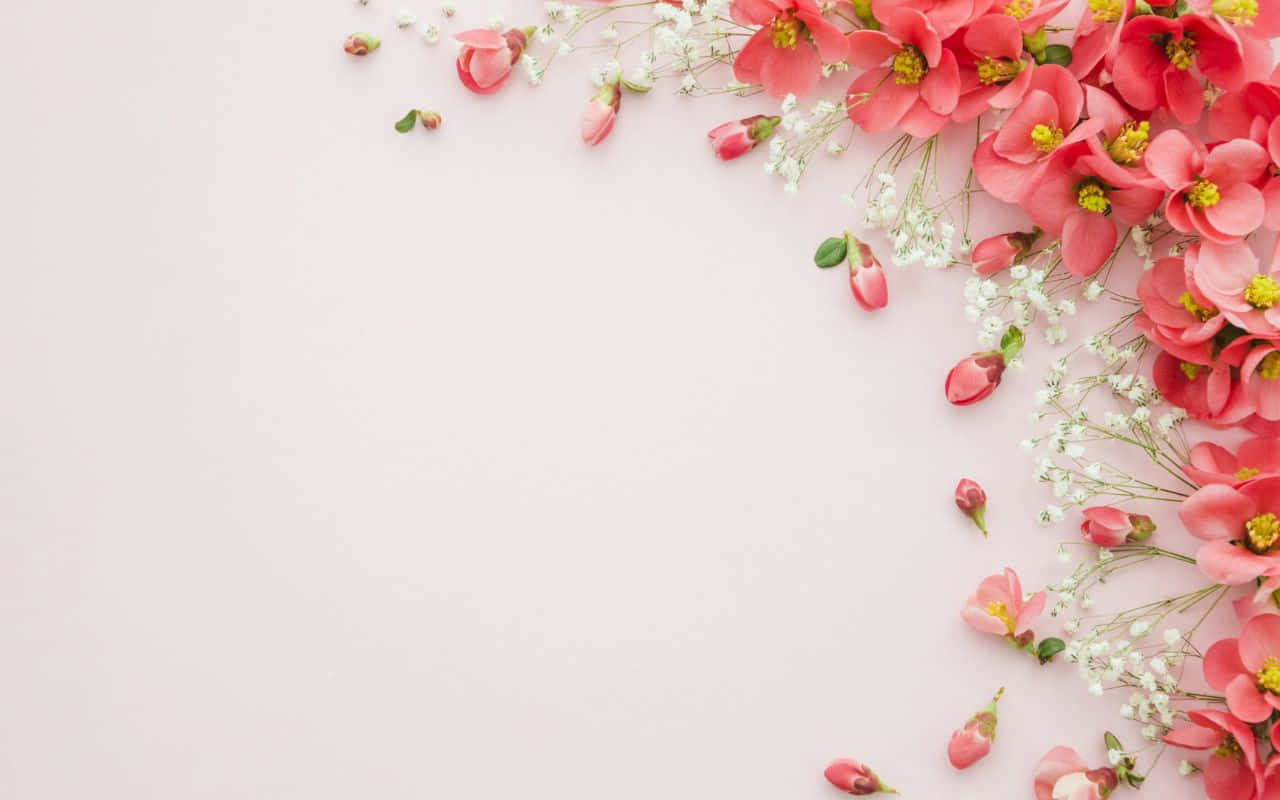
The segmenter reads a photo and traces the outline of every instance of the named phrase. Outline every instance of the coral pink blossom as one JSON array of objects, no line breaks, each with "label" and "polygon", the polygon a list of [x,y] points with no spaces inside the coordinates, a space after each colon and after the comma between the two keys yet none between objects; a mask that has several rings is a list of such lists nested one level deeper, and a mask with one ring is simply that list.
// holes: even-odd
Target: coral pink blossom
[{"label": "coral pink blossom", "polygon": [[1182,466],[1182,471],[1199,486],[1211,484],[1235,485],[1257,477],[1280,473],[1280,437],[1260,437],[1244,441],[1234,453],[1214,442],[1199,442],[1190,449],[1188,463]]},{"label": "coral pink blossom", "polygon": [[1092,125],[1101,129],[1101,137],[1090,135],[1084,138],[1092,153],[1082,158],[1101,180],[1113,186],[1147,186],[1153,189],[1164,189],[1163,185],[1150,174],[1145,164],[1145,155],[1150,140],[1150,123],[1146,120],[1135,119],[1130,111],[1111,93],[1095,86],[1086,85],[1084,89],[1086,113]]},{"label": "coral pink blossom", "polygon": [[1199,364],[1209,364],[1213,358],[1213,339],[1228,321],[1209,300],[1188,280],[1186,264],[1181,258],[1162,258],[1141,275],[1136,292],[1143,305],[1143,310],[1135,319],[1135,324],[1147,337],[1166,351],[1183,360]]},{"label": "coral pink blossom", "polygon": [[1006,567],[1003,573],[989,576],[980,583],[974,595],[969,597],[962,612],[962,618],[971,627],[980,632],[1003,636],[1019,637],[1028,632],[1032,623],[1042,614],[1046,599],[1045,592],[1039,592],[1024,600],[1020,580],[1015,571]]},{"label": "coral pink blossom", "polygon": [[998,350],[972,354],[961,360],[950,370],[945,381],[944,390],[948,401],[955,405],[969,405],[980,401],[991,395],[1000,383],[1006,364],[1003,356]]},{"label": "coral pink blossom", "polygon": [[1088,541],[1101,547],[1111,548],[1131,541],[1144,541],[1149,538],[1156,528],[1148,515],[1132,514],[1111,506],[1095,506],[1083,510],[1084,518],[1081,525],[1082,536]]},{"label": "coral pink blossom", "polygon": [[1197,564],[1208,577],[1223,584],[1240,584],[1280,569],[1280,490],[1280,475],[1246,482],[1238,487],[1216,484],[1201,487],[1181,504],[1178,514],[1191,534],[1204,541],[1197,553]]},{"label": "coral pink blossom", "polygon": [[1192,724],[1174,729],[1164,736],[1163,741],[1168,744],[1189,749],[1212,751],[1204,772],[1204,788],[1209,800],[1254,800],[1260,785],[1260,778],[1257,749],[1254,736],[1249,727],[1231,715],[1218,710],[1207,709],[1187,711],[1187,716]]},{"label": "coral pink blossom", "polygon": [[594,147],[607,137],[613,128],[620,105],[621,92],[618,83],[608,83],[601,87],[589,102],[582,117],[580,131],[583,142]]},{"label": "coral pink blossom", "polygon": [[1203,87],[1190,68],[1194,65],[1217,87],[1228,90],[1238,89],[1247,79],[1240,41],[1214,19],[1188,14],[1175,19],[1149,14],[1135,17],[1124,26],[1119,38],[1119,47],[1112,69],[1113,80],[1122,98],[1134,108],[1147,111],[1165,107],[1183,124],[1196,124],[1205,104]]},{"label": "coral pink blossom", "polygon": [[1228,708],[1235,717],[1247,723],[1257,723],[1268,719],[1274,710],[1280,709],[1280,616],[1265,615],[1254,618],[1242,627],[1239,638],[1224,639],[1217,642],[1206,651],[1203,662],[1204,678],[1211,687],[1225,694]]},{"label": "coral pink blossom", "polygon": [[849,44],[841,30],[824,18],[815,0],[733,0],[730,10],[732,18],[740,24],[763,26],[752,35],[734,61],[734,75],[740,82],[762,84],[769,93],[777,97],[784,97],[788,94],[803,95],[812,89],[820,79],[823,63],[835,63],[845,60],[849,51]]},{"label": "coral pink blossom", "polygon": [[848,258],[850,269],[850,285],[853,296],[860,307],[867,311],[873,311],[885,307],[888,301],[886,277],[882,266],[866,243],[850,236]]},{"label": "coral pink blossom", "polygon": [[1245,625],[1254,618],[1261,615],[1280,615],[1280,576],[1270,576],[1262,579],[1257,588],[1233,601],[1233,607],[1240,625]]},{"label": "coral pink blossom", "polygon": [[1165,205],[1166,217],[1174,228],[1185,233],[1197,233],[1213,242],[1232,243],[1255,231],[1264,221],[1265,205],[1263,195],[1253,184],[1259,180],[1271,161],[1267,152],[1260,144],[1248,139],[1236,139],[1219,144],[1207,152],[1203,144],[1179,130],[1169,130],[1156,137],[1145,152],[1145,163],[1149,171],[1171,191]]},{"label": "coral pink blossom", "polygon": [[1109,768],[1090,770],[1087,765],[1073,749],[1057,745],[1043,756],[1037,766],[1034,778],[1035,800],[1104,800],[1119,783],[1115,771]]},{"label": "coral pink blossom", "polygon": [[1234,374],[1230,364],[1220,360],[1208,365],[1180,359],[1170,353],[1162,352],[1157,356],[1152,369],[1153,382],[1167,401],[1185,410],[1193,418],[1220,427],[1240,423],[1253,415],[1253,408],[1250,404],[1239,376]]},{"label": "coral pink blossom", "polygon": [[955,122],[971,121],[989,109],[1007,109],[1016,106],[1027,91],[1035,68],[1035,62],[1025,58],[1022,29],[1017,19],[1006,13],[982,15],[965,29],[962,41],[968,57],[958,61],[961,87],[958,102],[952,117]]},{"label": "coral pink blossom", "polygon": [[997,729],[997,704],[1004,690],[1000,689],[988,705],[970,717],[963,727],[954,731],[947,747],[948,759],[953,767],[959,770],[966,769],[989,754]]},{"label": "coral pink blossom", "polygon": [[1240,364],[1241,383],[1243,387],[1245,399],[1261,419],[1269,421],[1280,421],[1280,356],[1280,345],[1273,340],[1251,347]]},{"label": "coral pink blossom", "polygon": [[872,0],[871,6],[875,18],[882,22],[887,22],[898,8],[906,6],[920,11],[941,38],[946,39],[959,31],[979,16],[987,12],[992,5],[988,0]]},{"label": "coral pink blossom", "polygon": [[509,77],[514,64],[518,61],[528,44],[528,33],[518,29],[511,29],[502,34],[487,28],[463,31],[454,37],[462,45],[456,63],[457,74],[465,87],[476,93],[487,94],[498,91]]},{"label": "coral pink blossom", "polygon": [[858,796],[870,795],[880,793],[896,793],[882,782],[875,772],[865,765],[853,759],[836,759],[825,769],[824,775],[833,786],[847,793]]},{"label": "coral pink blossom", "polygon": [[943,46],[939,34],[920,11],[905,5],[894,10],[883,31],[864,29],[849,34],[851,64],[866,70],[850,85],[846,98],[849,119],[868,132],[883,132],[896,126],[915,136],[928,137],[942,129],[956,106],[959,94],[959,72],[954,54]]},{"label": "coral pink blossom", "polygon": [[775,126],[781,121],[779,116],[754,115],[749,117],[724,123],[712,129],[708,134],[715,156],[722,160],[730,160],[740,157],[771,136]]},{"label": "coral pink blossom", "polygon": [[1125,23],[1132,14],[1135,0],[1101,0],[1096,8],[1085,5],[1082,10],[1081,18],[1075,27],[1072,46],[1072,58],[1069,68],[1072,74],[1082,79],[1095,72],[1099,65],[1106,59],[1108,66],[1112,63],[1117,47],[1119,37]]},{"label": "coral pink blossom", "polygon": [[1189,248],[1186,255],[1188,269],[1195,286],[1212,307],[1217,307],[1230,323],[1252,334],[1275,336],[1280,334],[1280,270],[1274,262],[1264,270],[1250,248],[1242,243],[1225,245],[1203,240],[1198,247]]}]

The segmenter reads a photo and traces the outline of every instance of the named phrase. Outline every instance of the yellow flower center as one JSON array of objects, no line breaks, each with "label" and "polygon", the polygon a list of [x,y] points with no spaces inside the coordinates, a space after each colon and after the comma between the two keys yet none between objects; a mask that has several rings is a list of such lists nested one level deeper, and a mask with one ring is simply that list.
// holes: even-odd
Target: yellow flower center
[{"label": "yellow flower center", "polygon": [[1202,306],[1196,302],[1189,291],[1183,293],[1178,299],[1184,309],[1202,322],[1207,320],[1217,315],[1218,311],[1216,309]]},{"label": "yellow flower center", "polygon": [[789,12],[775,17],[771,24],[771,38],[775,48],[784,49],[794,49],[797,45],[802,24]]},{"label": "yellow flower center", "polygon": [[1220,757],[1238,761],[1243,757],[1243,750],[1232,734],[1227,734],[1226,738],[1215,748],[1214,755]]},{"label": "yellow flower center", "polygon": [[1257,374],[1262,378],[1273,381],[1280,377],[1280,352],[1272,351],[1263,357],[1256,370]]},{"label": "yellow flower center", "polygon": [[1146,120],[1141,122],[1129,121],[1123,125],[1119,134],[1107,146],[1108,152],[1116,163],[1127,166],[1133,166],[1137,164],[1147,148],[1149,137],[1149,124]]},{"label": "yellow flower center", "polygon": [[1080,186],[1077,193],[1079,207],[1089,211],[1104,213],[1109,210],[1110,203],[1105,190],[1097,181],[1088,181]]},{"label": "yellow flower center", "polygon": [[1228,21],[1233,25],[1244,26],[1251,26],[1258,13],[1258,0],[1212,0],[1211,6],[1213,13]]},{"label": "yellow flower center", "polygon": [[920,83],[928,68],[922,54],[915,46],[905,45],[895,56],[892,63],[892,71],[896,74],[895,81],[901,85],[911,85]]},{"label": "yellow flower center", "polygon": [[1270,277],[1263,275],[1256,275],[1245,288],[1243,294],[1244,299],[1256,309],[1269,309],[1280,301],[1280,284]]},{"label": "yellow flower center", "polygon": [[1064,137],[1064,133],[1062,129],[1052,124],[1037,124],[1032,129],[1030,135],[1031,140],[1038,151],[1042,153],[1050,153],[1060,145]]},{"label": "yellow flower center", "polygon": [[985,85],[1000,84],[1008,84],[1024,69],[1023,61],[999,58],[983,57],[977,61],[977,71],[979,82]]},{"label": "yellow flower center", "polygon": [[1004,623],[1010,635],[1014,633],[1016,629],[1016,623],[1003,602],[993,601],[986,606],[986,613]]},{"label": "yellow flower center", "polygon": [[1221,200],[1218,188],[1214,182],[1201,178],[1196,181],[1185,193],[1186,200],[1193,208],[1206,208],[1217,204]]},{"label": "yellow flower center", "polygon": [[1189,381],[1195,381],[1203,368],[1201,365],[1183,361],[1179,365],[1179,369]]},{"label": "yellow flower center", "polygon": [[1242,467],[1234,473],[1234,477],[1239,481],[1247,480],[1259,474],[1260,470],[1250,467]]},{"label": "yellow flower center", "polygon": [[[1274,513],[1267,512],[1254,517],[1245,523],[1245,546],[1251,551],[1258,554],[1264,554],[1273,549],[1280,538],[1280,522]],[[1277,681],[1277,687],[1280,687],[1280,665],[1277,665],[1276,677]]]},{"label": "yellow flower center", "polygon": [[1003,13],[1016,19],[1020,20],[1026,17],[1034,7],[1034,0],[1011,0],[1003,7]]},{"label": "yellow flower center", "polygon": [[1106,23],[1118,22],[1123,14],[1123,0],[1088,0],[1088,5],[1094,21]]},{"label": "yellow flower center", "polygon": [[1189,69],[1194,62],[1196,51],[1196,46],[1189,34],[1180,39],[1170,38],[1165,45],[1165,54],[1173,66],[1181,70]]},{"label": "yellow flower center", "polygon": [[1258,688],[1274,694],[1280,694],[1280,660],[1275,657],[1268,657],[1264,660],[1262,668],[1258,672],[1256,676]]}]

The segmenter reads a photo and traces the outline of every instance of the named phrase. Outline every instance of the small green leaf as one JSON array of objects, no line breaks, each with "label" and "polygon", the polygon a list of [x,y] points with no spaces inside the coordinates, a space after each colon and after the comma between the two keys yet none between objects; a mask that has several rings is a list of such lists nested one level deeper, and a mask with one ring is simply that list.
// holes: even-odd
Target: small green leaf
[{"label": "small green leaf", "polygon": [[1070,65],[1072,58],[1072,54],[1071,50],[1068,46],[1060,44],[1050,44],[1045,47],[1043,54],[1043,61],[1040,63],[1053,64],[1066,67]]},{"label": "small green leaf", "polygon": [[843,237],[830,237],[821,243],[814,256],[814,263],[821,268],[829,268],[838,265],[845,259],[847,252],[847,240]]},{"label": "small green leaf", "polygon": [[1104,743],[1108,750],[1124,751],[1123,745],[1114,734],[1108,731],[1104,733]]},{"label": "small green leaf", "polygon": [[1065,649],[1065,645],[1064,640],[1054,637],[1042,640],[1036,650],[1036,656],[1041,664],[1045,664],[1052,660],[1056,655]]},{"label": "small green leaf", "polygon": [[1018,355],[1021,351],[1025,343],[1025,334],[1016,326],[1011,325],[1005,332],[1002,337],[1000,343],[1000,351],[1006,363]]},{"label": "small green leaf", "polygon": [[401,133],[406,133],[413,129],[417,121],[419,113],[418,109],[414,109],[409,112],[401,119],[395,123],[395,130]]}]

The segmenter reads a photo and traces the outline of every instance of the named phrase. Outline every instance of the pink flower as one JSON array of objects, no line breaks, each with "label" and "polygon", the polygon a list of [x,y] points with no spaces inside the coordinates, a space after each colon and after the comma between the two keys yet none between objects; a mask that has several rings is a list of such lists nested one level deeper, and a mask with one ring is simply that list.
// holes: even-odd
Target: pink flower
[{"label": "pink flower", "polygon": [[1072,46],[1072,59],[1069,68],[1072,74],[1082,79],[1094,73],[1105,57],[1108,69],[1113,62],[1117,43],[1124,24],[1133,12],[1134,0],[1102,0],[1095,5],[1083,7],[1081,17],[1075,28]]},{"label": "pink flower", "polygon": [[825,769],[824,775],[833,786],[849,794],[860,796],[882,793],[897,794],[897,792],[883,783],[877,775],[867,766],[853,759],[836,759]]},{"label": "pink flower", "polygon": [[850,287],[856,302],[866,311],[873,311],[884,307],[888,300],[885,273],[879,261],[875,257],[867,244],[849,234],[848,262],[850,267]]},{"label": "pink flower", "polygon": [[[1204,786],[1209,800],[1253,800],[1261,787],[1257,749],[1254,736],[1249,727],[1234,717],[1219,710],[1188,710],[1187,715],[1192,724],[1174,729],[1163,737],[1164,742],[1178,747],[1212,751],[1205,769]],[[1206,672],[1209,663],[1206,657]]]},{"label": "pink flower", "polygon": [[971,627],[980,632],[1017,638],[1028,632],[1031,625],[1042,613],[1046,600],[1045,592],[1039,592],[1024,600],[1020,581],[1015,571],[1006,567],[1003,573],[989,576],[980,583],[975,593],[967,601],[961,617]]},{"label": "pink flower", "polygon": [[751,150],[759,143],[766,140],[771,136],[775,126],[781,121],[779,116],[754,115],[750,117],[724,123],[712,129],[708,134],[715,156],[722,160],[730,160],[738,158]]},{"label": "pink flower", "polygon": [[971,260],[977,274],[984,277],[988,277],[1009,268],[1028,252],[1039,235],[1039,231],[1035,230],[1031,232],[998,234],[983,240],[973,247],[971,254]]},{"label": "pink flower", "polygon": [[1058,745],[1044,755],[1037,766],[1034,781],[1035,800],[1104,800],[1119,783],[1115,771],[1109,768],[1089,770],[1087,765],[1073,749]]},{"label": "pink flower", "polygon": [[763,26],[753,34],[739,53],[733,64],[735,78],[745,83],[761,83],[770,94],[783,98],[788,94],[803,95],[812,89],[820,78],[823,63],[835,63],[845,60],[849,51],[848,41],[838,27],[824,19],[815,0],[733,0],[730,10],[732,18],[740,24]]},{"label": "pink flower", "polygon": [[1262,194],[1254,185],[1271,164],[1267,151],[1259,144],[1248,139],[1236,139],[1217,145],[1208,153],[1200,142],[1175,129],[1164,132],[1152,141],[1145,154],[1145,166],[1171,191],[1164,207],[1166,215],[1173,228],[1185,233],[1197,233],[1213,242],[1232,243],[1255,231],[1263,223],[1266,205]]},{"label": "pink flower", "polygon": [[528,43],[528,32],[518,29],[511,29],[502,34],[487,28],[481,28],[461,32],[454,37],[462,45],[456,63],[457,74],[464,86],[475,93],[486,94],[497,92],[510,76],[512,67],[519,59]]},{"label": "pink flower", "polygon": [[1244,441],[1234,453],[1215,443],[1202,441],[1193,446],[1189,453],[1189,463],[1182,466],[1182,470],[1189,478],[1200,486],[1211,484],[1235,485],[1257,477],[1280,473],[1280,437],[1260,437]]},{"label": "pink flower", "polygon": [[944,387],[947,400],[954,405],[969,405],[980,401],[991,395],[1000,383],[1006,364],[1003,355],[998,350],[979,353],[974,353],[958,362],[948,373]]},{"label": "pink flower", "polygon": [[1204,541],[1197,553],[1197,564],[1205,575],[1218,582],[1226,584],[1241,584],[1280,569],[1280,480],[1280,475],[1246,482],[1238,487],[1212,484],[1200,488],[1182,503],[1177,513],[1191,534]]},{"label": "pink flower", "polygon": [[1203,662],[1204,678],[1211,687],[1225,694],[1228,708],[1236,718],[1250,724],[1261,722],[1269,718],[1274,710],[1280,709],[1280,616],[1264,615],[1254,618],[1244,625],[1238,638],[1221,639],[1206,651]]},{"label": "pink flower", "polygon": [[1195,65],[1216,87],[1228,90],[1238,89],[1245,81],[1246,73],[1240,41],[1213,19],[1187,14],[1175,19],[1149,14],[1135,17],[1126,24],[1121,32],[1112,74],[1117,89],[1125,102],[1137,109],[1148,111],[1165,107],[1183,124],[1191,125],[1198,121],[1205,103],[1203,87],[1190,68]]},{"label": "pink flower", "polygon": [[1208,365],[1180,359],[1169,352],[1160,352],[1152,368],[1153,382],[1167,401],[1186,410],[1192,418],[1220,427],[1244,422],[1252,416],[1254,411],[1238,375],[1234,374],[1230,364],[1221,358]]},{"label": "pink flower", "polygon": [[987,497],[981,486],[971,479],[965,478],[960,480],[956,487],[954,494],[955,503],[960,510],[975,523],[986,537],[987,533],[985,523],[985,516]]},{"label": "pink flower", "polygon": [[376,49],[380,46],[380,40],[376,37],[370,34],[364,33],[353,33],[344,40],[344,51],[349,54],[357,56],[364,56]]},{"label": "pink flower", "polygon": [[1157,261],[1151,269],[1143,272],[1137,287],[1137,294],[1143,305],[1143,310],[1134,321],[1138,329],[1164,350],[1183,360],[1199,364],[1209,364],[1214,358],[1214,338],[1228,321],[1188,278],[1186,262],[1179,258],[1164,258]]},{"label": "pink flower", "polygon": [[1083,510],[1084,519],[1081,525],[1082,536],[1088,541],[1101,547],[1110,548],[1127,542],[1146,541],[1154,531],[1156,527],[1148,515],[1132,514],[1111,506],[1095,506]]},{"label": "pink flower", "polygon": [[1004,691],[1003,688],[998,691],[989,704],[969,718],[963,727],[954,731],[948,745],[948,758],[953,767],[959,770],[966,769],[984,757],[989,753],[996,734],[998,720],[996,711],[997,703]]},{"label": "pink flower", "polygon": [[1024,60],[1023,32],[1018,20],[1005,12],[980,16],[966,28],[962,40],[969,57],[959,63],[960,95],[952,119],[957,122],[968,122],[990,109],[1007,109],[1016,106],[1027,91],[1035,66],[1034,61]]},{"label": "pink flower", "polygon": [[869,133],[883,132],[897,126],[913,136],[928,137],[942,129],[955,108],[959,95],[959,72],[954,54],[943,46],[939,34],[919,10],[901,5],[892,12],[883,31],[866,29],[854,31],[849,36],[851,65],[867,70],[852,82],[845,97],[849,118]]},{"label": "pink flower", "polygon": [[1250,333],[1266,336],[1280,335],[1280,270],[1275,262],[1263,270],[1258,259],[1246,244],[1240,243],[1228,245],[1204,241],[1188,250],[1186,256],[1188,271],[1195,286],[1210,306],[1218,308],[1230,323]]},{"label": "pink flower", "polygon": [[589,102],[584,112],[581,122],[581,136],[585,144],[592,146],[597,145],[607,137],[613,128],[620,105],[621,90],[617,82],[603,85]]}]

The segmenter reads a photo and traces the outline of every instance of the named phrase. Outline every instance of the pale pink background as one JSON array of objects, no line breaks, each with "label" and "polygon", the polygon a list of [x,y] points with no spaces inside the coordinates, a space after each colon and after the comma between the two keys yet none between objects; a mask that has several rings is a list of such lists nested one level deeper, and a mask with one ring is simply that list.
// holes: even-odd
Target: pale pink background
[{"label": "pale pink background", "polygon": [[[1020,449],[1036,375],[1012,376],[995,401],[962,410],[942,402],[942,375],[975,342],[960,312],[963,274],[891,273],[891,307],[873,317],[854,308],[842,273],[812,268],[813,245],[856,220],[836,197],[860,175],[880,142],[816,171],[798,197],[785,196],[756,156],[728,166],[711,159],[703,133],[719,120],[772,109],[766,101],[626,96],[617,130],[599,150],[583,148],[576,131],[590,59],[565,62],[535,91],[520,78],[496,97],[471,97],[455,81],[448,42],[433,48],[390,23],[398,2],[131,3],[5,2],[4,264],[0,311],[0,796],[25,800],[243,798],[816,799],[833,797],[820,772],[833,756],[865,758],[911,798],[1029,797],[1033,760],[1059,742],[1100,763],[1102,726],[1138,738],[1115,714],[1124,697],[1089,698],[1069,667],[1046,671],[960,624],[958,606],[981,576],[1016,563],[1031,586],[1061,576],[1053,553],[1070,528],[1044,532],[1030,520],[1047,498]],[[994,755],[964,775],[944,763],[945,738],[1001,684],[1009,687]],[[462,3],[452,24],[424,1],[409,6],[450,33],[502,10],[512,25],[536,21],[540,3]],[[951,487],[964,475],[988,486],[993,539],[984,543],[951,506]],[[435,134],[396,135],[390,124],[415,104],[439,109],[446,122]],[[384,48],[362,61],[342,54],[342,37],[361,28],[383,35]],[[1166,765],[1143,794],[1167,799],[1199,796]]]}]

